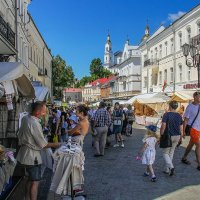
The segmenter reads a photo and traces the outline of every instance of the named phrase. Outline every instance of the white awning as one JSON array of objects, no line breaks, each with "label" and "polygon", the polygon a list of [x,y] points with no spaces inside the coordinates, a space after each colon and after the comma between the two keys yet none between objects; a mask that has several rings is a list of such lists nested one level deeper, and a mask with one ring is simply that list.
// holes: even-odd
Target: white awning
[{"label": "white awning", "polygon": [[35,94],[37,102],[38,101],[43,101],[47,100],[49,93],[49,89],[47,87],[41,86],[34,86]]},{"label": "white awning", "polygon": [[34,98],[35,96],[34,88],[33,87],[30,81],[26,75],[26,72],[25,67],[22,63],[16,62],[0,62],[0,83],[2,83],[8,81],[13,81],[15,80],[18,89],[21,94],[25,97]]}]

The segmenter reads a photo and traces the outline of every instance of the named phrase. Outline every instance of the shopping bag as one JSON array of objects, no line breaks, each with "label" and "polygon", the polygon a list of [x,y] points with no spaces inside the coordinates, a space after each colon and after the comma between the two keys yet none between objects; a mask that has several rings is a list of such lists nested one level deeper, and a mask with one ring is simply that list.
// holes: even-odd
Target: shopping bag
[{"label": "shopping bag", "polygon": [[56,143],[58,142],[58,135],[54,135],[53,138],[53,142]]}]

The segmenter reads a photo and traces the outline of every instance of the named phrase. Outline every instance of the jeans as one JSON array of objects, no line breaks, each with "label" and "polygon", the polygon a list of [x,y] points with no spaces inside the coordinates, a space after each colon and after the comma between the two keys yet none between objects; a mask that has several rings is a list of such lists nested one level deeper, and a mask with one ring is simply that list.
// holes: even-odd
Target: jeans
[{"label": "jeans", "polygon": [[174,168],[174,166],[172,162],[173,161],[173,157],[175,149],[180,139],[180,135],[176,135],[178,136],[171,136],[172,143],[172,147],[167,148],[163,148],[163,155],[165,162],[165,171],[168,172],[169,172],[169,169]]}]

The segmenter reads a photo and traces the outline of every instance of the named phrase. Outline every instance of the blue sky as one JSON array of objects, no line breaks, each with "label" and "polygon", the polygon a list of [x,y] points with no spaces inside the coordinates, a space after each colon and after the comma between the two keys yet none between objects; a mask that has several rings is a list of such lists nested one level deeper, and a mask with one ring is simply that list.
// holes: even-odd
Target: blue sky
[{"label": "blue sky", "polygon": [[132,45],[137,45],[144,34],[147,19],[148,19],[150,28],[150,33],[152,33],[163,23],[167,25],[183,13],[188,11],[199,4],[199,0],[134,0],[33,0],[29,6],[29,11],[49,47],[54,55],[60,54],[62,58],[66,60],[67,64],[72,66],[76,77],[80,79],[82,77],[89,74],[89,66],[93,58],[100,57],[103,62],[104,47],[108,31],[109,30],[113,47],[113,51],[122,50],[128,34],[128,36]]}]

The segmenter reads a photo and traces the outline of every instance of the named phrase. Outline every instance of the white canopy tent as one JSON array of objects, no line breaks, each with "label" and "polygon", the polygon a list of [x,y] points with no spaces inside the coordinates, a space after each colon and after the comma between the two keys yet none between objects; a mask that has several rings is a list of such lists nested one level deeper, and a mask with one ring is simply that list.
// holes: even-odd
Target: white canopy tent
[{"label": "white canopy tent", "polygon": [[34,88],[33,87],[31,83],[26,74],[25,66],[21,63],[17,62],[0,62],[0,83],[6,84],[5,83],[10,81],[18,90],[24,97],[34,98],[35,96]]},{"label": "white canopy tent", "polygon": [[163,93],[149,93],[145,94],[140,94],[133,97],[127,101],[122,104],[133,104],[137,99],[141,99],[139,100],[144,99],[159,98],[165,99],[166,100],[170,98],[168,97]]},{"label": "white canopy tent", "polygon": [[41,86],[34,86],[35,94],[37,102],[38,101],[43,101],[47,100],[47,99],[49,95],[49,89],[47,87]]}]

